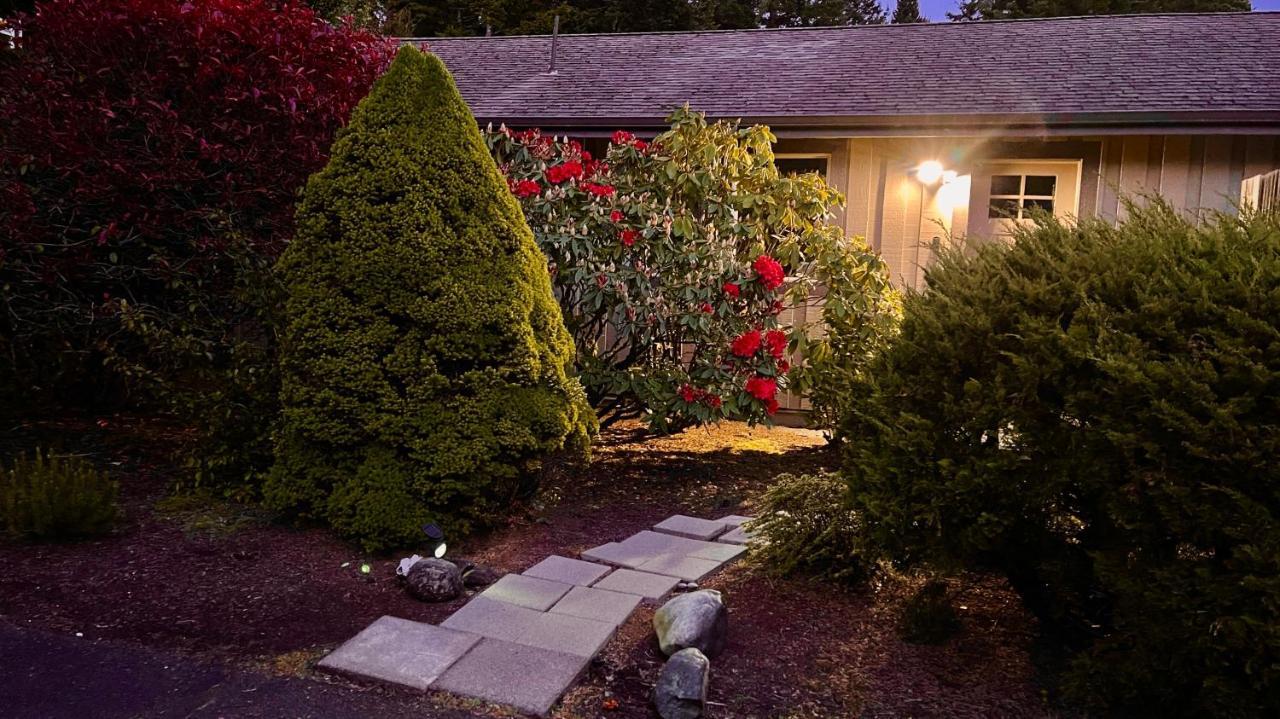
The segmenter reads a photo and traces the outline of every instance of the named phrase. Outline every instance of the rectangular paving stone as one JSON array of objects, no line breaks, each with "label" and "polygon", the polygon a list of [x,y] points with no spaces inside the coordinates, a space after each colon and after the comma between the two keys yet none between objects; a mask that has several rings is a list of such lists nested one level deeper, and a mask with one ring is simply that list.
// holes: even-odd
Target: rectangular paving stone
[{"label": "rectangular paving stone", "polygon": [[711,546],[696,550],[688,555],[695,558],[704,559],[721,562],[727,562],[735,559],[746,552],[746,547],[740,544],[724,543],[716,542]]},{"label": "rectangular paving stone", "polygon": [[618,569],[597,582],[593,587],[610,591],[637,595],[649,601],[658,601],[674,588],[679,581],[677,577],[625,569]]},{"label": "rectangular paving stone", "polygon": [[752,517],[741,515],[727,515],[714,521],[722,522],[732,527],[739,527],[747,521],[753,519]]},{"label": "rectangular paving stone", "polygon": [[581,676],[589,660],[585,657],[485,638],[434,682],[432,688],[514,707],[524,712],[544,716],[569,687]]},{"label": "rectangular paving stone", "polygon": [[752,536],[744,527],[737,527],[718,538],[716,542],[738,545],[746,545]]},{"label": "rectangular paving stone", "polygon": [[675,515],[664,520],[653,528],[657,531],[698,540],[711,540],[728,530],[728,525],[722,522],[692,517],[684,515]]},{"label": "rectangular paving stone", "polygon": [[722,562],[687,556],[663,555],[646,562],[639,567],[641,571],[667,575],[690,581],[698,581],[721,566]]},{"label": "rectangular paving stone", "polygon": [[543,612],[502,601],[490,599],[481,595],[474,598],[439,625],[446,628],[514,642]]},{"label": "rectangular paving stone", "polygon": [[529,576],[509,574],[504,576],[479,595],[492,600],[501,601],[544,612],[569,591],[572,585]]},{"label": "rectangular paving stone", "polygon": [[597,588],[575,587],[548,611],[555,613],[595,620],[612,624],[615,628],[625,622],[640,603],[641,597],[633,594],[620,593]]},{"label": "rectangular paving stone", "polygon": [[581,556],[586,559],[618,567],[634,568],[653,557],[652,553],[641,551],[635,548],[623,547],[620,543],[611,542],[582,552]]},{"label": "rectangular paving stone", "polygon": [[320,661],[317,666],[321,669],[350,676],[371,678],[424,690],[482,639],[477,635],[384,615]]},{"label": "rectangular paving stone", "polygon": [[540,578],[577,586],[589,586],[609,572],[610,567],[596,563],[568,558],[556,555],[552,555],[522,573],[525,576]]},{"label": "rectangular paving stone", "polygon": [[712,543],[654,531],[644,530],[629,537],[618,543],[622,548],[652,555],[663,554],[688,554],[696,550],[710,545]]},{"label": "rectangular paving stone", "polygon": [[612,636],[616,626],[607,622],[556,613],[542,613],[515,639],[517,643],[590,658],[595,655]]}]

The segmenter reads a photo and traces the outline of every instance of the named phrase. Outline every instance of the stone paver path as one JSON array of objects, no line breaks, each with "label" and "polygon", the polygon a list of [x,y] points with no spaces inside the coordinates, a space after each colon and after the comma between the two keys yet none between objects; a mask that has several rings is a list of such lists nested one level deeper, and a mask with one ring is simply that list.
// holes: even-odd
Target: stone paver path
[{"label": "stone paver path", "polygon": [[520,574],[505,575],[437,626],[384,616],[323,659],[317,667],[344,675],[370,678],[425,690],[440,690],[511,706],[525,712],[544,716],[641,602],[660,602],[681,580],[698,581],[744,553],[747,535],[740,525],[749,518],[734,514],[714,521],[676,514],[647,531],[585,551],[580,559],[552,555]]}]

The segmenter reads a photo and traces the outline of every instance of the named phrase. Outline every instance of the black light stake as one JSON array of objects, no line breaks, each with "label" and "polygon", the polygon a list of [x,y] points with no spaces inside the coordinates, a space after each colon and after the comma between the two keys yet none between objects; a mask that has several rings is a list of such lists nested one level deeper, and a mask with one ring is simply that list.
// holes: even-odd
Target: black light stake
[{"label": "black light stake", "polygon": [[447,547],[444,538],[444,534],[439,525],[433,522],[423,525],[422,529],[433,545],[433,556],[437,558],[441,558],[445,555]]}]

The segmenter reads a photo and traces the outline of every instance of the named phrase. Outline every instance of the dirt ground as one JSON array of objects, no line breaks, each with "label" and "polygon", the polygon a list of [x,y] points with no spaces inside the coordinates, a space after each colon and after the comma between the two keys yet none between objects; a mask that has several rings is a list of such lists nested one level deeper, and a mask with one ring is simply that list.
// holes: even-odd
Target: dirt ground
[{"label": "dirt ground", "polygon": [[[504,711],[443,696],[356,684],[310,672],[315,660],[384,613],[436,624],[466,600],[430,606],[408,598],[393,574],[398,556],[368,557],[323,530],[285,527],[255,509],[170,494],[175,474],[165,455],[173,434],[151,422],[125,416],[45,423],[11,432],[6,450],[35,436],[66,436],[121,483],[125,520],[111,537],[74,544],[39,545],[0,543],[0,618],[13,625],[168,651],[283,676],[306,677],[428,716],[463,710],[477,717],[503,715]],[[963,629],[945,645],[924,646],[905,643],[895,635],[896,616],[909,588],[895,583],[849,591],[807,579],[773,579],[745,561],[704,583],[723,592],[730,611],[730,647],[712,666],[710,718],[893,717],[1051,717],[1029,656],[1036,627],[1012,591],[998,578],[970,577],[958,599]],[[485,536],[450,542],[450,553],[507,571],[520,571],[551,553],[566,555],[637,532],[676,512],[704,516],[751,512],[753,501],[776,474],[834,467],[839,459],[815,432],[728,424],[660,438],[647,437],[636,427],[619,427],[600,439],[590,468],[557,474],[534,504],[519,508],[506,526]],[[561,719],[656,717],[648,700],[662,660],[651,630],[652,609],[641,609],[622,629],[552,715]]]}]

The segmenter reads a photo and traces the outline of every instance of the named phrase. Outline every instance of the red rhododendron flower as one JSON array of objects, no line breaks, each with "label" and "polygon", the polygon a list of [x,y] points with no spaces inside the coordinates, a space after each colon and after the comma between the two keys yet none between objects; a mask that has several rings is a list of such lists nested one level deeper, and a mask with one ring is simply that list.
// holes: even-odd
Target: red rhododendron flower
[{"label": "red rhododendron flower", "polygon": [[610,220],[615,223],[621,222],[624,218],[623,214],[620,210],[614,209],[610,214]]},{"label": "red rhododendron flower", "polygon": [[582,189],[597,197],[608,197],[613,195],[615,191],[615,187],[608,185],[604,185],[585,182],[581,184]]},{"label": "red rhododendron flower", "polygon": [[710,303],[702,303],[701,308],[702,312],[709,314],[714,312],[714,306]]},{"label": "red rhododendron flower", "polygon": [[638,151],[643,152],[648,148],[648,143],[645,141],[640,139],[636,139],[632,144]]},{"label": "red rhododendron flower", "polygon": [[791,367],[790,363],[786,360],[782,360],[778,365],[778,370],[780,374],[784,374],[788,373]]},{"label": "red rhododendron flower", "polygon": [[611,140],[615,144],[629,144],[635,140],[635,136],[631,133],[623,130],[619,130],[614,132]]},{"label": "red rhododendron flower", "polygon": [[735,355],[745,358],[754,356],[761,346],[761,333],[759,329],[753,329],[736,338],[731,345],[731,350]]},{"label": "red rhododendron flower", "polygon": [[679,388],[678,392],[682,399],[687,403],[693,403],[698,397],[698,391],[686,383]]},{"label": "red rhododendron flower", "polygon": [[607,277],[603,274],[599,274],[596,279],[598,287],[602,288],[606,286],[607,282]]},{"label": "red rhododendron flower", "polygon": [[707,394],[703,401],[709,406],[714,409],[719,409],[722,405],[722,400],[720,396],[713,394]]},{"label": "red rhododendron flower", "polygon": [[766,333],[765,340],[765,345],[772,356],[776,359],[781,360],[785,353],[787,344],[787,337],[785,332],[775,329]]},{"label": "red rhododendron flower", "polygon": [[540,194],[542,189],[540,184],[534,180],[524,179],[526,180],[509,181],[512,193],[519,198],[524,198]]},{"label": "red rhododendron flower", "polygon": [[740,295],[740,288],[737,284],[730,282],[724,282],[722,289],[726,294],[734,298],[738,298]]},{"label": "red rhododendron flower", "polygon": [[772,315],[777,315],[781,313],[785,308],[785,306],[781,300],[775,300],[772,305],[770,310]]},{"label": "red rhododendron flower", "polygon": [[764,401],[772,400],[776,395],[777,391],[777,381],[773,378],[756,375],[748,379],[745,385],[746,391],[755,398]]},{"label": "red rhododendron flower", "polygon": [[779,408],[779,404],[776,398],[771,398],[764,400],[766,408],[766,412],[770,417],[776,414]]},{"label": "red rhododendron flower", "polygon": [[584,173],[582,164],[579,161],[571,160],[547,169],[546,176],[549,181],[555,184],[559,184],[571,179],[582,177]]},{"label": "red rhododendron flower", "polygon": [[753,267],[762,285],[768,290],[776,289],[783,283],[785,275],[782,265],[775,259],[767,255],[761,255],[753,262]]},{"label": "red rhododendron flower", "polygon": [[633,229],[625,229],[620,232],[620,240],[623,245],[629,247],[634,245],[639,236],[639,232]]}]

